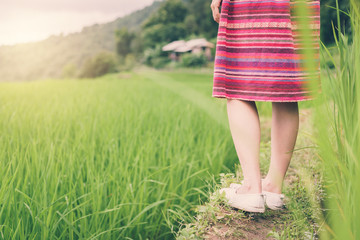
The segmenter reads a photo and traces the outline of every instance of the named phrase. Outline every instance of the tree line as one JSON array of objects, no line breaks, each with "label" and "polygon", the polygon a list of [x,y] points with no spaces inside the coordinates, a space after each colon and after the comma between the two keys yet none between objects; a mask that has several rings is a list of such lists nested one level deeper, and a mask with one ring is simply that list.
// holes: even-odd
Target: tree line
[{"label": "tree line", "polygon": [[[161,47],[174,40],[185,39],[185,40],[197,37],[203,37],[215,43],[218,29],[218,24],[213,20],[210,5],[211,1],[197,0],[166,0],[161,3],[158,9],[143,22],[138,30],[131,30],[125,27],[118,29],[115,33],[116,53],[119,59],[121,65],[124,69],[131,68],[135,63],[140,61],[154,67],[162,67],[170,61],[167,57],[167,54],[161,51]],[[321,0],[321,16],[320,20],[321,24],[321,41],[326,45],[334,44],[333,27],[337,28],[336,7],[336,0]],[[351,28],[349,20],[345,13],[341,13],[341,26],[344,32],[348,33],[351,40]],[[339,8],[346,13],[349,9],[349,0],[338,0]],[[186,56],[187,62],[198,62],[203,65],[202,59],[188,59],[192,56]]]},{"label": "tree line", "polygon": [[[198,36],[210,39],[216,38],[218,27],[217,23],[213,21],[210,6],[210,1],[198,0],[167,0],[162,3],[159,9],[148,18],[142,25],[139,31],[130,32],[127,28],[119,29],[116,33],[116,37],[117,53],[121,56],[125,56],[130,53],[138,55],[142,53],[148,48],[154,48],[159,44],[165,44],[171,41],[188,38],[192,36]],[[336,5],[336,0],[321,0],[321,40],[326,44],[330,44],[334,42],[333,33],[331,23],[333,22],[335,27],[337,27],[336,12],[334,8]],[[342,13],[341,22],[343,28],[347,33],[351,32],[350,24],[346,15]],[[349,0],[339,0],[339,8],[343,11],[348,11],[349,7]]]}]

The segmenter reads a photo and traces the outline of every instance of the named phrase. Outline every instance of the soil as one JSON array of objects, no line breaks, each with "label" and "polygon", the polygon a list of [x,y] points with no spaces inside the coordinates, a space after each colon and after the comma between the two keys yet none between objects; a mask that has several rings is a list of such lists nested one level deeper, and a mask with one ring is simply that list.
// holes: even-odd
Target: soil
[{"label": "soil", "polygon": [[[253,239],[276,239],[268,234],[272,231],[275,232],[281,232],[284,219],[283,217],[289,214],[287,209],[280,211],[275,211],[267,208],[265,213],[248,213],[239,211],[236,209],[228,210],[225,208],[215,217],[219,220],[207,227],[204,239],[218,240]],[[308,152],[305,150],[300,153],[293,154],[292,164],[290,165],[285,179],[284,186],[290,186],[298,181],[297,170],[304,158],[311,159]],[[301,131],[305,128],[305,131],[311,131],[311,123],[310,119],[311,115],[311,110],[307,109],[301,109],[300,114],[299,132],[297,144],[294,148],[298,148],[308,142],[305,138]],[[270,136],[271,119],[266,119],[261,121],[262,132],[265,133],[262,139],[271,137]],[[231,216],[228,219],[227,216]]]}]

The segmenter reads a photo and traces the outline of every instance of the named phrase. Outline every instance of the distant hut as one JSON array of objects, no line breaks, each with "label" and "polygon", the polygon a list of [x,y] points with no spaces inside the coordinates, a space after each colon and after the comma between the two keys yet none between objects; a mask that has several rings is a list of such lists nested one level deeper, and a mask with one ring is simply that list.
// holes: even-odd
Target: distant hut
[{"label": "distant hut", "polygon": [[204,53],[206,57],[210,60],[212,59],[211,52],[211,48],[213,48],[214,44],[210,42],[203,38],[198,38],[200,39],[193,39],[188,41],[180,40],[174,41],[164,46],[163,46],[162,50],[168,52],[169,52],[169,58],[176,61],[180,58],[181,54],[184,53],[189,52],[193,54],[197,54]]},{"label": "distant hut", "polygon": [[177,40],[179,41],[174,41],[162,47],[162,51],[169,52],[169,58],[175,61],[179,60],[179,53],[175,52],[176,49],[180,48],[186,44],[187,43],[183,40]]}]

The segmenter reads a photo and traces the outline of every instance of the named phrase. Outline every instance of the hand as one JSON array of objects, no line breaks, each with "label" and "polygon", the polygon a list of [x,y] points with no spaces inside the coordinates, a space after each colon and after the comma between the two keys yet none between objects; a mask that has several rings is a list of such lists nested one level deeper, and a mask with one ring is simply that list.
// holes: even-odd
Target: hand
[{"label": "hand", "polygon": [[212,0],[212,2],[210,6],[212,10],[213,17],[216,22],[219,23],[220,17],[219,7],[220,7],[221,0]]}]

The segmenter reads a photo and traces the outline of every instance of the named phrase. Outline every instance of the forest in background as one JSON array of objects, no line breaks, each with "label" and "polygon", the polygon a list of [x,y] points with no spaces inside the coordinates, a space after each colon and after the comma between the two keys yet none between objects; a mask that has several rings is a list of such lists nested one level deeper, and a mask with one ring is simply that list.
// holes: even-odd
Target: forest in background
[{"label": "forest in background", "polygon": [[[67,35],[52,36],[45,40],[33,43],[19,44],[12,46],[0,46],[0,81],[16,81],[49,78],[90,77],[94,77],[107,72],[119,71],[130,68],[138,63],[144,63],[156,67],[160,67],[167,63],[165,57],[161,51],[161,46],[173,40],[203,37],[212,42],[216,42],[217,23],[213,21],[210,6],[211,1],[195,0],[169,0],[165,1],[155,1],[152,5],[111,22],[104,24],[96,24],[85,28],[80,32]],[[335,0],[321,0],[321,40],[328,45],[333,44],[332,23],[336,26]],[[343,13],[342,24],[345,32],[350,33],[350,23]],[[349,0],[339,2],[341,10],[347,11],[349,7]]]}]

